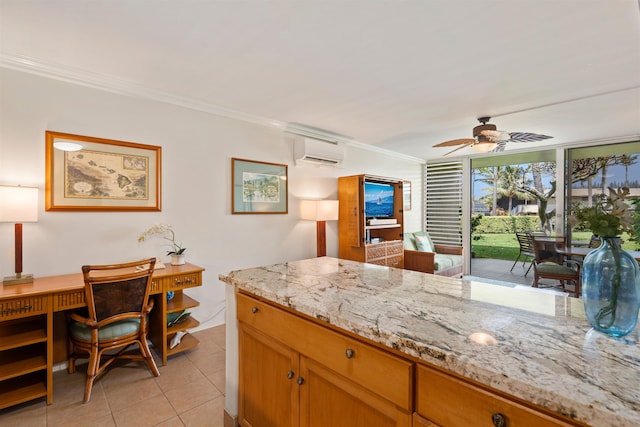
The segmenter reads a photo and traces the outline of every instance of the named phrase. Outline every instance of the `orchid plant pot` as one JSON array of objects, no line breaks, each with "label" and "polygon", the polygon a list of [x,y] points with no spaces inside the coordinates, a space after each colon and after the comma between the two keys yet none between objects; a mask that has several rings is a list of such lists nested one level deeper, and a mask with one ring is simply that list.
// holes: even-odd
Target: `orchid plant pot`
[{"label": "orchid plant pot", "polygon": [[581,285],[582,283],[582,296],[587,318],[595,330],[614,336],[624,336],[631,332],[637,323],[640,306],[640,270],[636,261],[632,256],[621,248],[619,237],[603,237],[601,246],[587,255],[583,263]]},{"label": "orchid plant pot", "polygon": [[179,255],[175,254],[172,254],[171,257],[171,265],[183,265],[186,263],[185,256],[184,254]]}]

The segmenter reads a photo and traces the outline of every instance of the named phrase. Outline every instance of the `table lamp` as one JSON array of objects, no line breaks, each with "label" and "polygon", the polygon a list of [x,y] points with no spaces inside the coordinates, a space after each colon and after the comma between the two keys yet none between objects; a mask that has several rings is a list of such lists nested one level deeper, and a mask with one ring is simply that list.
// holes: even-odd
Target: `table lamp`
[{"label": "table lamp", "polygon": [[22,274],[22,222],[36,222],[38,214],[38,188],[32,187],[10,186],[0,186],[0,222],[10,222],[15,223],[15,276],[4,277],[3,281],[3,285],[11,285],[29,283],[33,282],[33,274]]},{"label": "table lamp", "polygon": [[303,200],[300,205],[301,209],[301,218],[307,220],[312,220],[316,221],[317,227],[317,257],[326,256],[326,221],[338,220],[339,216],[339,204],[338,200]]}]

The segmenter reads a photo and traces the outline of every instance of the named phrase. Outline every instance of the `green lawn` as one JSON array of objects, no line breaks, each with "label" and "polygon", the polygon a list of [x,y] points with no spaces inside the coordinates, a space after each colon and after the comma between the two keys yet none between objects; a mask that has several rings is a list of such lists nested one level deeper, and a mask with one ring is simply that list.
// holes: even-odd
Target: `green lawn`
[{"label": "green lawn", "polygon": [[[519,246],[515,234],[481,234],[479,240],[472,240],[472,251],[476,258],[486,258],[510,260],[515,261],[519,253]],[[572,236],[573,240],[579,240],[588,241],[591,236],[591,232],[574,232]],[[623,249],[630,250],[636,250],[638,245],[635,242],[629,241],[627,235],[623,235],[622,238],[624,240]]]}]

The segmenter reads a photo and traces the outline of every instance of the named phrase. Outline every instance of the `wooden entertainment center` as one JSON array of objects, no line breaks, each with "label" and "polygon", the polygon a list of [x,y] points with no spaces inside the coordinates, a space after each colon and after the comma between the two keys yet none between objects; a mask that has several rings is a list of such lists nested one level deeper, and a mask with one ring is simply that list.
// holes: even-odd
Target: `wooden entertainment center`
[{"label": "wooden entertainment center", "polygon": [[[403,180],[361,174],[338,178],[339,218],[339,258],[394,267],[403,268],[404,263],[403,246]],[[379,219],[366,210],[365,189],[368,184],[374,184],[389,185],[393,190],[393,208],[392,213],[385,213],[384,218]]]}]

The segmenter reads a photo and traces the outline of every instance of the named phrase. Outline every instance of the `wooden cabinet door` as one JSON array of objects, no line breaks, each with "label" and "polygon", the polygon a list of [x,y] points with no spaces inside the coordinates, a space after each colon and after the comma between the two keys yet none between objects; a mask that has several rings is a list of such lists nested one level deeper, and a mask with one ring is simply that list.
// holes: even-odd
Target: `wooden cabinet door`
[{"label": "wooden cabinet door", "polygon": [[362,196],[363,181],[361,176],[351,176],[347,177],[340,177],[338,181],[339,217],[339,243],[342,249],[346,251],[352,247],[361,247],[363,243],[364,221],[362,217],[362,212],[364,208],[364,203]]},{"label": "wooden cabinet door", "polygon": [[294,351],[242,322],[239,323],[239,425],[243,427],[294,427],[298,425],[298,417],[299,387],[296,381],[298,377],[298,355]]},{"label": "wooden cabinet door", "polygon": [[301,376],[303,380],[300,386],[300,427],[307,427],[402,427],[411,427],[411,415],[407,412],[400,409],[392,403],[312,360],[302,356],[300,360],[300,366]]}]

